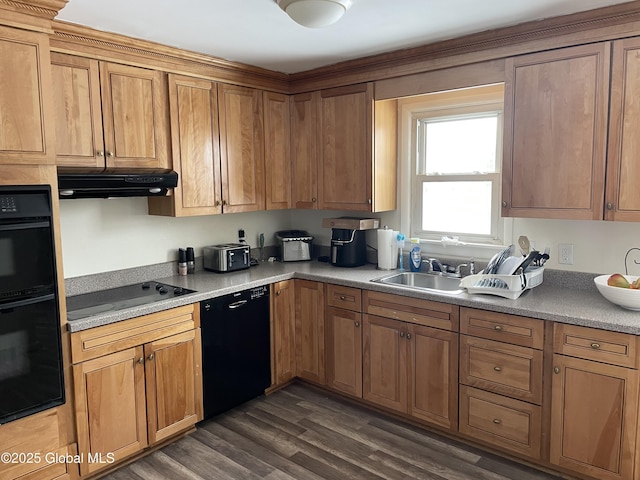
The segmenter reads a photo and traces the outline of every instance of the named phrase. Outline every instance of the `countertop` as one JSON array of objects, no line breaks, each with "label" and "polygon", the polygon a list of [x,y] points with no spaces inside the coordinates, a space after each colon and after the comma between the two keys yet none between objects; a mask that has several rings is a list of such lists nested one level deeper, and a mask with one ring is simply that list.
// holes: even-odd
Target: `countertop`
[{"label": "countertop", "polygon": [[312,262],[275,263],[266,262],[246,270],[230,273],[215,273],[204,271],[185,276],[171,276],[153,279],[167,284],[189,288],[198,292],[116,312],[110,312],[67,322],[69,331],[74,332],[176,307],[193,303],[246,289],[293,278],[297,278],[336,284],[423,299],[535,318],[632,334],[640,336],[640,312],[629,311],[609,302],[600,295],[595,288],[573,288],[552,282],[542,284],[522,294],[520,298],[513,300],[492,295],[463,293],[458,295],[412,290],[401,287],[374,283],[370,281],[393,273],[379,270],[372,265],[355,268],[340,268],[324,263]]}]

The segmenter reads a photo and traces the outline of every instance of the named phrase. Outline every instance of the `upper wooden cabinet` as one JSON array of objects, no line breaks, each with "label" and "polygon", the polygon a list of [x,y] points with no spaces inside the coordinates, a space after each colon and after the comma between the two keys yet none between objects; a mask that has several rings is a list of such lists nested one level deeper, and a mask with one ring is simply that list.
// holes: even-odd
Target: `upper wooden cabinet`
[{"label": "upper wooden cabinet", "polygon": [[271,92],[263,92],[264,136],[264,158],[266,178],[265,190],[266,198],[266,210],[291,208],[291,159],[290,136],[290,96]]},{"label": "upper wooden cabinet", "polygon": [[311,208],[376,212],[396,209],[397,147],[397,104],[395,100],[373,102],[373,84],[367,83],[294,96],[291,107],[292,125],[293,205],[297,208]]},{"label": "upper wooden cabinet", "polygon": [[116,168],[121,167],[170,168],[169,137],[166,78],[163,72],[54,53],[52,59],[53,96],[56,116],[56,164],[67,166]]},{"label": "upper wooden cabinet", "polygon": [[599,43],[544,52],[507,59],[506,65],[502,216],[578,219],[601,219],[603,209],[610,51],[610,43]]},{"label": "upper wooden cabinet", "polygon": [[53,106],[51,102],[49,40],[46,34],[30,32],[0,26],[0,94],[0,160],[1,164],[53,164],[55,160]]}]

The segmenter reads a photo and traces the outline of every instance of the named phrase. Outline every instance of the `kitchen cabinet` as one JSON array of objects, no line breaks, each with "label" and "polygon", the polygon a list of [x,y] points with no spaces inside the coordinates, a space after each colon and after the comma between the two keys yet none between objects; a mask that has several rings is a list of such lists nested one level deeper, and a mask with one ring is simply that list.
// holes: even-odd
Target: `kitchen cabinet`
[{"label": "kitchen cabinet", "polygon": [[333,389],[358,398],[362,398],[362,336],[361,289],[327,284],[326,290],[325,345],[327,386]]},{"label": "kitchen cabinet", "polygon": [[544,322],[535,319],[462,307],[460,313],[460,417],[459,430],[462,434],[491,445],[535,459],[542,458],[543,353],[544,343]]},{"label": "kitchen cabinet", "polygon": [[222,197],[223,212],[230,213],[265,210],[265,174],[264,151],[263,109],[262,91],[256,89],[231,85],[219,84],[218,89],[221,158]]},{"label": "kitchen cabinet", "polygon": [[531,54],[507,59],[505,70],[505,83],[502,216],[568,219],[603,219],[603,213],[610,56],[610,43],[604,42]]},{"label": "kitchen cabinet", "polygon": [[281,386],[292,380],[296,375],[295,319],[295,304],[294,283],[293,279],[275,283],[271,285],[271,319],[272,383],[273,387]]},{"label": "kitchen cabinet", "polygon": [[47,34],[9,28],[2,26],[0,30],[0,71],[5,73],[0,77],[0,117],[2,124],[0,131],[0,164],[55,164],[54,107],[52,102],[49,39]]},{"label": "kitchen cabinet", "polygon": [[290,109],[290,99],[288,95],[264,91],[263,95],[264,133],[264,159],[266,176],[265,181],[266,209],[271,210],[292,208],[291,198],[292,181],[291,172]]},{"label": "kitchen cabinet", "polygon": [[217,86],[214,82],[173,74],[168,75],[173,168],[178,174],[178,185],[173,191],[173,195],[165,197],[150,197],[148,201],[150,214],[179,216],[222,214],[222,191],[219,135]]},{"label": "kitchen cabinet", "polygon": [[163,72],[131,66],[99,61],[87,58],[57,53],[53,53],[51,57],[53,95],[56,119],[56,164],[61,166],[115,168],[170,168],[169,135],[166,76]]},{"label": "kitchen cabinet", "polygon": [[571,325],[555,324],[554,329],[551,422],[550,463],[584,475],[604,480],[634,478],[637,458],[636,435],[638,424],[638,337],[615,332],[610,332]]},{"label": "kitchen cabinet", "polygon": [[373,84],[368,83],[304,94],[294,96],[291,103],[293,194],[293,205],[297,208],[310,208],[375,212],[396,209],[397,147],[397,104],[395,100],[373,101]]},{"label": "kitchen cabinet", "polygon": [[326,384],[325,367],[325,336],[324,313],[325,309],[324,290],[324,283],[297,279],[294,281],[295,293],[295,334],[296,356],[296,376],[311,382],[322,385]]},{"label": "kitchen cabinet", "polygon": [[414,419],[449,430],[456,430],[458,423],[458,307],[425,300],[420,300],[375,292],[365,291],[363,300],[365,313],[363,317],[363,399],[392,410],[410,415]]},{"label": "kitchen cabinet", "polygon": [[[190,305],[75,333],[71,335],[75,402],[79,452],[86,459],[80,465],[81,475],[91,474],[190,428],[202,418],[202,388],[200,332],[194,306]],[[89,455],[102,457],[101,463],[88,461]]]}]

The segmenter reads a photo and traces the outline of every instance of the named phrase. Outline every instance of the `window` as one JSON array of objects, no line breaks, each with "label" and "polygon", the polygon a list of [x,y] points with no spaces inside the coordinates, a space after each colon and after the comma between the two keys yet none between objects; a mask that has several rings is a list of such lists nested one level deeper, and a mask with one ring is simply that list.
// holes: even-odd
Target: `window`
[{"label": "window", "polygon": [[502,130],[502,86],[493,86],[424,96],[425,101],[411,106],[411,154],[410,162],[411,204],[410,227],[412,236],[428,240],[440,240],[443,236],[458,237],[461,242],[491,244],[501,243],[502,229],[500,214],[500,178]]}]

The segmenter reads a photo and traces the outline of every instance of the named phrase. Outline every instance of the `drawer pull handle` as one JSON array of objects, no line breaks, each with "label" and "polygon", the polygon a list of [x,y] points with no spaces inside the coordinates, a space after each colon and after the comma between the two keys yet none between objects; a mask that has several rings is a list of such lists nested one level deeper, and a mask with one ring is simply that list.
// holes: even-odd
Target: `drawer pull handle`
[{"label": "drawer pull handle", "polygon": [[346,299],[347,298],[343,295],[341,295],[340,298],[340,300],[345,301]]},{"label": "drawer pull handle", "polygon": [[501,420],[499,419],[495,419],[494,418],[493,423],[498,425],[501,424]]},{"label": "drawer pull handle", "polygon": [[357,320],[355,323],[355,327],[357,328],[361,325],[360,324]]},{"label": "drawer pull handle", "polygon": [[499,331],[503,331],[503,327],[500,325],[495,325],[494,328],[494,330]]},{"label": "drawer pull handle", "polygon": [[495,370],[493,371],[500,372],[502,371],[502,368],[499,366],[495,366],[493,369]]},{"label": "drawer pull handle", "polygon": [[555,368],[554,366],[554,370],[553,368],[555,374],[559,374],[560,372],[560,368],[556,366]]},{"label": "drawer pull handle", "polygon": [[596,349],[594,350],[600,349],[600,344],[596,343],[591,343],[591,345],[590,345],[592,349]]},{"label": "drawer pull handle", "polygon": [[152,352],[147,358],[147,360],[152,361],[154,359],[154,355]]},{"label": "drawer pull handle", "polygon": [[143,364],[144,362],[144,357],[140,357],[137,362],[139,364]]}]

